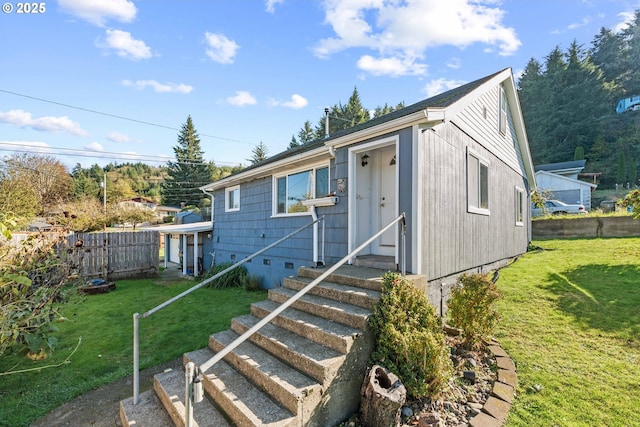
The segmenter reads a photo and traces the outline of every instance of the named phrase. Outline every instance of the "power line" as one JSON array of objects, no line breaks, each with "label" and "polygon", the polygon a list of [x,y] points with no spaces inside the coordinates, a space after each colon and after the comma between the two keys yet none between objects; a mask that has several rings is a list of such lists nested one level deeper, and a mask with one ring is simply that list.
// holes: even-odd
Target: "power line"
[{"label": "power line", "polygon": [[[145,121],[99,111],[83,107],[76,106],[46,99],[2,89],[0,89],[0,92],[43,102],[83,111],[101,115],[151,126],[177,131],[181,131],[181,129],[176,128],[160,124]],[[199,133],[198,135],[206,137],[245,144],[257,145],[254,143],[213,135]]]},{"label": "power line", "polygon": [[[182,164],[199,164],[198,159],[183,159],[187,161],[174,162],[175,159],[165,156],[145,155],[115,152],[105,152],[107,151],[95,152],[86,150],[58,147],[25,146],[24,144],[6,142],[2,142],[0,146],[0,151],[18,152],[32,154],[50,154],[77,157],[91,157],[107,159],[113,159],[146,162],[165,163],[170,162]],[[213,161],[214,164],[224,164],[232,166],[241,165],[237,162]],[[3,148],[2,146],[15,146],[19,148]]]}]

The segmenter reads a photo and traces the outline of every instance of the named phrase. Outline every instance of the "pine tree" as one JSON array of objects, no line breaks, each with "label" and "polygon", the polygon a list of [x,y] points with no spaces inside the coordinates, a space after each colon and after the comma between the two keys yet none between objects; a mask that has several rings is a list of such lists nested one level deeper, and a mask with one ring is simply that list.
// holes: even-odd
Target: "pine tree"
[{"label": "pine tree", "polygon": [[261,141],[258,145],[256,145],[252,151],[252,157],[246,160],[253,165],[265,160],[268,158],[268,153],[269,151],[267,146]]},{"label": "pine tree", "polygon": [[288,148],[289,149],[291,149],[299,146],[300,144],[297,140],[295,136],[296,135],[292,135]]},{"label": "pine tree", "polygon": [[203,159],[203,152],[200,146],[200,139],[189,115],[186,122],[182,126],[178,138],[178,145],[173,147],[176,159],[167,163],[167,177],[162,185],[163,204],[178,206],[183,202],[188,206],[199,206],[202,199],[207,197],[198,188],[211,182],[211,173],[210,166]]}]

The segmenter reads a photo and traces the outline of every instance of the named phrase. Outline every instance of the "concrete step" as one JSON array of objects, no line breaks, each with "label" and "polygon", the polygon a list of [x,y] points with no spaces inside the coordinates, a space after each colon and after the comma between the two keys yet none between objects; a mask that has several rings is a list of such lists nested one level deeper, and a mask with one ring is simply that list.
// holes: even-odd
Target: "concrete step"
[{"label": "concrete step", "polygon": [[[362,330],[366,329],[366,324],[368,317],[372,314],[371,310],[319,296],[306,294],[297,301],[293,303],[291,307],[301,311],[355,328]],[[282,304],[295,295],[297,291],[281,287],[279,288],[270,289],[268,295],[269,300]]]},{"label": "concrete step", "polygon": [[[154,378],[154,389],[161,402],[176,426],[181,427],[185,427],[185,406],[184,402],[185,392],[185,375],[183,370],[173,370],[165,373],[157,374]],[[193,418],[195,422],[195,426],[202,427],[229,427],[231,426],[224,417],[214,406],[209,399],[205,398],[202,402],[195,403],[193,407]]]},{"label": "concrete step", "polygon": [[[207,393],[225,413],[233,425],[240,426],[273,427],[291,427],[300,425],[295,415],[271,399],[270,396],[252,383],[240,373],[224,361],[220,361],[204,373],[204,386]],[[189,360],[198,366],[207,361],[211,355],[210,349],[206,348],[187,353],[183,356],[186,364]]]},{"label": "concrete step", "polygon": [[[333,380],[339,367],[344,360],[344,356],[332,349],[328,348],[273,324],[267,324],[249,338],[250,341],[304,373],[312,377],[324,386]],[[261,320],[253,315],[245,315],[233,318],[231,329],[241,335]]]},{"label": "concrete step", "polygon": [[174,427],[174,424],[168,414],[154,390],[152,389],[144,392],[139,395],[139,403],[136,405],[133,404],[133,397],[120,401],[120,420],[123,426],[158,427]]},{"label": "concrete step", "polygon": [[385,270],[386,271],[398,271],[398,266],[393,256],[367,255],[362,255],[364,256],[359,256],[354,259],[353,265],[357,267],[367,267]]},{"label": "concrete step", "polygon": [[[267,393],[276,401],[301,418],[304,424],[308,419],[310,414],[305,412],[316,406],[322,397],[322,388],[319,383],[250,342],[244,342],[223,359]],[[212,350],[210,356],[211,357],[240,336],[232,331],[228,330],[210,336],[209,346]]]},{"label": "concrete step", "polygon": [[[327,298],[333,299],[337,301],[354,305],[365,308],[372,309],[379,300],[381,293],[380,291],[347,285],[323,281],[310,290],[308,294],[321,296]],[[311,283],[314,279],[302,277],[291,277],[283,279],[283,287],[299,291]]]},{"label": "concrete step", "polygon": [[[381,286],[382,276],[389,270],[365,267],[358,267],[351,265],[343,265],[325,279],[324,281],[379,291],[381,290]],[[314,279],[323,274],[330,266],[321,268],[301,267],[298,271],[298,276]]]},{"label": "concrete step", "polygon": [[[272,323],[306,338],[344,354],[348,352],[361,331],[355,328],[335,322],[289,307],[273,319]],[[269,300],[265,300],[251,305],[251,314],[262,319],[278,308],[280,304]]]}]

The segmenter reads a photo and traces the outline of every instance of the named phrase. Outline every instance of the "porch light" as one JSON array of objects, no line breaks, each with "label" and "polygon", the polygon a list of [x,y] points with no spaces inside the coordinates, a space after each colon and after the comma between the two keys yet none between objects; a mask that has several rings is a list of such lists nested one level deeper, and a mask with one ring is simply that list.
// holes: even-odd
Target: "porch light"
[{"label": "porch light", "polygon": [[361,159],[361,163],[362,167],[366,167],[368,164],[369,155],[365,153],[362,157]]}]

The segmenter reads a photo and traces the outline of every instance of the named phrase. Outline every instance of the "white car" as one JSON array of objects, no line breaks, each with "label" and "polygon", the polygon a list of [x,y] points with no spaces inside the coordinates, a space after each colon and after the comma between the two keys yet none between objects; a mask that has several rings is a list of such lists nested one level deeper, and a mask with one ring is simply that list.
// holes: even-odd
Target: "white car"
[{"label": "white car", "polygon": [[548,200],[544,202],[542,208],[536,206],[532,204],[531,209],[531,213],[532,217],[536,216],[540,216],[546,214],[586,214],[587,212],[586,208],[581,204],[567,204],[563,202],[556,200]]}]

